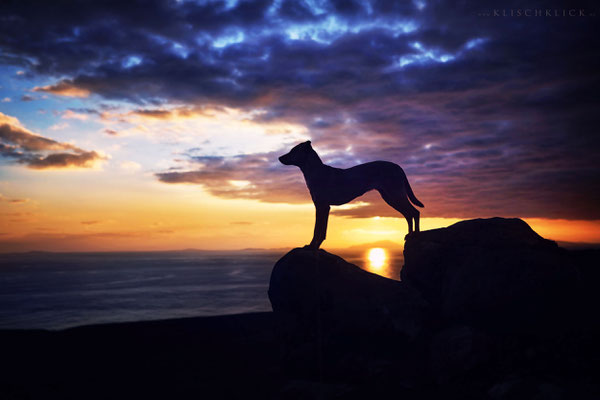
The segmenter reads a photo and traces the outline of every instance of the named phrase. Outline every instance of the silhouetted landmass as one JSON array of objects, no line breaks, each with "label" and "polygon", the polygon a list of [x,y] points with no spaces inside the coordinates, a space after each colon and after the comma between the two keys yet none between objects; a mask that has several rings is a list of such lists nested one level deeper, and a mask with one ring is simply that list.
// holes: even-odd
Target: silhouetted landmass
[{"label": "silhouetted landmass", "polygon": [[597,252],[570,252],[539,236],[523,220],[493,218],[459,222],[450,227],[409,235],[405,245],[405,264],[400,282],[373,275],[323,250],[295,249],[278,261],[272,273],[270,293],[286,374],[313,381],[342,382],[349,386],[338,386],[336,394],[356,398],[377,398],[393,394],[399,398],[489,399],[576,398],[598,398],[600,391],[595,370],[600,357],[599,328],[596,306],[599,302]]},{"label": "silhouetted landmass", "polygon": [[542,238],[520,219],[491,218],[458,222],[450,227],[424,232],[422,236],[408,240],[405,247],[405,265],[402,271],[402,281],[417,288],[430,303],[438,324],[460,323],[479,326],[488,330],[526,331],[551,330],[569,328],[569,322],[581,301],[579,287],[581,283],[576,261],[569,252],[557,246],[555,242]]},{"label": "silhouetted landmass", "polygon": [[283,358],[285,366],[291,371],[307,378],[324,375],[329,379],[343,379],[349,375],[362,379],[368,367],[364,350],[377,362],[384,358],[417,337],[423,329],[426,303],[416,290],[398,281],[385,278],[365,271],[324,250],[294,249],[277,262],[271,276],[269,296],[278,324],[278,332],[283,342]]},{"label": "silhouetted landmass", "polygon": [[569,250],[600,250],[600,243],[575,242],[557,241],[557,243],[559,246]]},{"label": "silhouetted landmass", "polygon": [[279,372],[278,350],[274,343],[272,313],[255,313],[214,317],[194,318],[87,326],[52,332],[40,330],[22,331],[0,331],[0,352],[2,359],[0,377],[0,399],[134,399],[239,398],[270,398],[272,393],[282,386],[283,379]]},{"label": "silhouetted landmass", "polygon": [[369,398],[446,399],[600,399],[597,366],[600,361],[600,324],[597,315],[600,250],[568,251],[539,236],[520,219],[496,219],[463,221],[447,228],[421,232],[407,238],[402,281],[394,281],[367,272],[323,250],[294,249],[279,260],[273,269],[269,293],[274,312],[266,313],[80,327],[63,331],[0,331],[0,351],[3,369],[0,375],[0,398],[20,399],[87,398],[158,398],[365,399]]}]

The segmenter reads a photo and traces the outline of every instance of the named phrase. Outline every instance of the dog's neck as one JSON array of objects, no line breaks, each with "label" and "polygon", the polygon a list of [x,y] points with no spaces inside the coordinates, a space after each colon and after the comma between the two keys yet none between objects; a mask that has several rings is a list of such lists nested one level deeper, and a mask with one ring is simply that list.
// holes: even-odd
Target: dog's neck
[{"label": "dog's neck", "polygon": [[312,148],[303,164],[299,166],[301,170],[305,177],[313,175],[316,171],[324,166],[324,164],[316,152]]}]

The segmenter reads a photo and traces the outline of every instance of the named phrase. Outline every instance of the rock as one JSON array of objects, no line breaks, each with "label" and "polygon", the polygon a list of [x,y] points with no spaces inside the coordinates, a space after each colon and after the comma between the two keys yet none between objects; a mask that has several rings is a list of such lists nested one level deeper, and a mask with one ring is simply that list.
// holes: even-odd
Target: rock
[{"label": "rock", "polygon": [[582,284],[581,296],[583,299],[583,307],[581,307],[581,319],[586,328],[596,330],[600,330],[600,318],[593,317],[597,314],[598,303],[600,305],[600,290],[598,290],[598,285],[600,281],[600,249],[588,249],[586,250],[572,251],[580,276]]},{"label": "rock", "polygon": [[538,235],[521,219],[492,218],[463,221],[446,228],[424,231],[408,237],[405,246],[405,264],[401,273],[402,281],[417,288],[438,313],[440,324],[458,323],[509,331],[537,331],[561,329],[567,326],[579,301],[577,290],[580,284],[577,271],[568,252]]},{"label": "rock", "polygon": [[489,398],[493,400],[518,400],[522,399],[543,400],[563,400],[576,398],[579,399],[591,399],[595,397],[582,396],[581,391],[571,389],[563,382],[546,382],[540,379],[513,377],[504,382],[498,383],[491,388],[488,393]]},{"label": "rock", "polygon": [[[579,394],[589,391],[599,392],[594,373],[600,351],[595,311],[597,302],[598,252],[570,252],[539,236],[523,220],[494,218],[463,221],[446,228],[411,234],[405,244],[405,264],[398,282],[369,273],[323,250],[294,249],[277,262],[272,272],[269,293],[286,374],[301,382],[310,381],[344,383],[344,390],[332,390],[332,396],[343,395],[348,387],[352,398],[364,398],[377,393],[396,393],[397,397],[420,398],[582,398]],[[301,385],[290,387],[289,393],[296,393]],[[321,392],[328,390],[323,386],[315,386]]]},{"label": "rock", "polygon": [[284,357],[291,366],[306,370],[312,366],[328,372],[348,373],[358,376],[369,369],[375,373],[381,360],[372,354],[383,354],[384,359],[419,335],[424,325],[426,304],[418,292],[405,283],[388,279],[365,271],[339,257],[322,250],[317,251],[298,248],[291,251],[277,262],[272,272],[269,290],[269,295],[283,346]]},{"label": "rock", "polygon": [[446,383],[457,377],[472,373],[474,370],[484,368],[486,364],[490,362],[493,356],[492,346],[492,342],[488,336],[468,326],[457,326],[444,329],[432,338],[430,350],[430,364],[434,379],[438,383]]}]

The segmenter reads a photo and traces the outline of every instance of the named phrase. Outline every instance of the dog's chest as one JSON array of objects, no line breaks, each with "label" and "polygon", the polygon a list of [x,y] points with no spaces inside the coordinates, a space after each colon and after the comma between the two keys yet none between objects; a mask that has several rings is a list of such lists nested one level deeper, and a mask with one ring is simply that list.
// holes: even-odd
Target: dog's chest
[{"label": "dog's chest", "polygon": [[306,184],[312,197],[313,201],[323,200],[327,197],[327,193],[330,189],[333,184],[331,176],[325,170],[321,173],[315,174],[304,174]]}]

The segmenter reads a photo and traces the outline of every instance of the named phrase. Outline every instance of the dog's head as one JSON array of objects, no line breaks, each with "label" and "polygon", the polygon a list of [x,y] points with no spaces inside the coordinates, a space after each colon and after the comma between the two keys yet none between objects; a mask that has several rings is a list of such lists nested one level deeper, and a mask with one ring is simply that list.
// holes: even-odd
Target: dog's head
[{"label": "dog's head", "polygon": [[311,152],[314,151],[311,146],[311,141],[306,141],[294,147],[291,151],[284,155],[278,158],[280,162],[285,165],[294,165],[299,166],[303,165],[306,160]]}]

